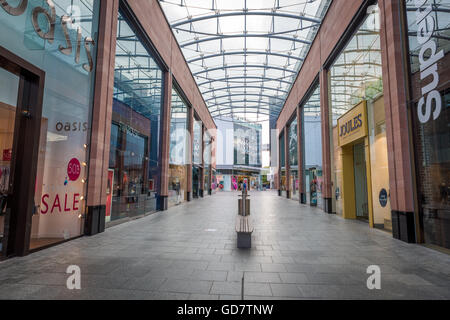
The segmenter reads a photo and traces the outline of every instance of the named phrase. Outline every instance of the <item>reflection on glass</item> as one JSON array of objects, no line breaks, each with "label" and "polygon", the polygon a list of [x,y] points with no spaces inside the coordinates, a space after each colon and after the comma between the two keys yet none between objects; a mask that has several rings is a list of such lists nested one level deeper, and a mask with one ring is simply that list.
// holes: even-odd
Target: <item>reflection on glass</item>
[{"label": "reflection on glass", "polygon": [[211,175],[210,177],[211,171],[211,145],[212,143],[210,134],[207,132],[205,132],[204,137],[204,171],[204,192],[210,194],[211,192]]},{"label": "reflection on glass", "polygon": [[186,199],[187,185],[187,177],[188,135],[188,107],[175,89],[173,89],[172,92],[171,118],[170,125],[170,140],[169,163],[169,188],[168,205],[171,206],[179,204]]},{"label": "reflection on glass", "polygon": [[321,122],[320,99],[320,88],[317,84],[317,86],[305,104],[301,106],[302,110],[302,132],[303,160],[304,188],[306,196],[306,203],[315,206],[323,207],[322,194],[323,179],[322,170],[322,139]]},{"label": "reflection on glass", "polygon": [[202,121],[194,119],[193,130],[193,155],[192,178],[192,193],[194,198],[198,198],[200,195],[200,185],[202,170],[203,143],[202,128]]},{"label": "reflection on glass", "polygon": [[297,117],[290,123],[288,134],[289,152],[290,178],[289,185],[290,183],[290,198],[296,200],[300,200],[299,193],[299,186],[298,163],[298,155],[297,126]]},{"label": "reflection on glass", "polygon": [[[4,10],[4,0],[0,12],[0,45],[45,72],[45,83],[37,171],[34,205],[37,209],[32,217],[31,233],[29,249],[34,249],[78,236],[83,233],[86,189],[87,167],[82,165],[88,161],[85,145],[89,144],[90,119],[94,78],[98,22],[98,12],[100,1],[62,0],[53,0],[55,13],[54,38],[44,39],[38,35],[49,31],[49,25],[44,15],[40,14],[34,27],[32,21],[32,13],[38,6],[48,12],[49,7],[46,1],[20,1],[24,6],[25,11],[18,15],[11,15]],[[72,21],[65,31],[61,20],[62,16],[70,14],[69,5],[78,9],[72,12]],[[88,45],[89,51],[84,47],[84,40],[92,37],[94,45]],[[67,47],[68,40],[72,45],[72,51],[58,49]],[[12,7],[18,7],[19,1],[7,1]]]},{"label": "reflection on glass", "polygon": [[240,165],[257,167],[261,167],[261,147],[262,135],[261,137],[262,125],[260,124],[251,123],[247,123],[240,121],[235,121],[233,125],[234,135],[234,165]]},{"label": "reflection on glass", "polygon": [[[374,227],[391,229],[391,217],[389,199],[389,177],[387,159],[387,146],[386,142],[381,53],[380,46],[380,35],[379,12],[378,6],[374,6],[332,66],[329,73],[330,81],[330,108],[332,129],[330,140],[332,144],[331,151],[332,177],[333,211],[343,216],[345,210],[343,200],[345,196],[350,197],[354,204],[353,213],[347,212],[347,217],[361,217],[365,219],[373,219]],[[368,135],[342,147],[338,145],[339,128],[337,126],[338,119],[363,101],[367,102],[366,106]],[[344,195],[344,181],[351,184],[348,188],[355,191]],[[349,161],[353,163],[353,170],[344,165]],[[368,204],[372,198],[372,207]],[[346,178],[353,175],[353,179]]]},{"label": "reflection on glass", "polygon": [[[418,1],[406,0],[407,16],[407,25],[409,37],[409,51],[411,92],[412,100],[409,105],[412,106],[413,122],[413,144],[415,149],[420,216],[423,227],[424,241],[429,244],[450,248],[450,125],[450,85],[448,79],[450,72],[450,21],[449,16],[450,0],[430,0]],[[436,112],[438,104],[441,106],[440,112]],[[430,100],[430,108],[426,106],[426,102]],[[423,14],[417,15],[418,9]],[[423,31],[426,24],[426,32]]]},{"label": "reflection on glass", "polygon": [[106,221],[114,221],[122,218],[140,215],[156,210],[159,179],[158,166],[159,132],[162,95],[162,71],[123,16],[119,13],[115,66],[113,109],[111,129],[108,185]]},{"label": "reflection on glass", "polygon": [[0,160],[0,256],[2,255],[3,247],[5,225],[7,198],[8,194],[11,194],[10,185],[11,167],[13,159],[12,158],[12,151],[14,139],[14,133],[17,104],[17,100],[19,89],[19,77],[16,75],[9,72],[0,67],[0,150],[2,150],[2,154]]},{"label": "reflection on glass", "polygon": [[286,190],[286,170],[285,147],[284,130],[280,135],[279,139],[280,157],[280,164],[281,170],[280,181],[280,185],[279,190],[281,190],[281,194],[282,196],[286,196],[287,195]]}]

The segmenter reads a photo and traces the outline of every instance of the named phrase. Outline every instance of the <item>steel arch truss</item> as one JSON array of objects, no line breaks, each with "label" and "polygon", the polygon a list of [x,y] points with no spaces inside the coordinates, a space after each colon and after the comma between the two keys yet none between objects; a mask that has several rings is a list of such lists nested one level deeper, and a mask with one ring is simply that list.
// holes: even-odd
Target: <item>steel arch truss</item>
[{"label": "steel arch truss", "polygon": [[[207,1],[185,0],[159,0],[189,65],[195,80],[213,117],[232,116],[241,119],[242,114],[262,115],[275,119],[281,110],[290,89],[301,67],[331,0],[322,0],[312,1],[300,0],[288,3],[278,0],[258,0],[259,8],[249,8],[247,4],[248,0],[242,0],[242,6],[236,4],[236,8],[220,7],[220,2],[211,0],[210,7]],[[236,21],[236,25],[230,26],[231,21]],[[181,14],[183,9],[186,13],[185,17]]]}]

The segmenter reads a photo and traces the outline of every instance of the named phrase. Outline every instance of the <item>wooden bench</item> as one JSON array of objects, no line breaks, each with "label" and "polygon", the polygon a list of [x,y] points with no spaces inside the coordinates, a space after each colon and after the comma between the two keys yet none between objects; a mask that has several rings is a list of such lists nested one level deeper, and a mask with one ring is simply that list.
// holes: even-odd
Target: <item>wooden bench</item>
[{"label": "wooden bench", "polygon": [[250,216],[244,216],[238,215],[236,218],[236,222],[237,242],[237,247],[240,248],[251,248],[251,235],[254,229],[253,226]]}]

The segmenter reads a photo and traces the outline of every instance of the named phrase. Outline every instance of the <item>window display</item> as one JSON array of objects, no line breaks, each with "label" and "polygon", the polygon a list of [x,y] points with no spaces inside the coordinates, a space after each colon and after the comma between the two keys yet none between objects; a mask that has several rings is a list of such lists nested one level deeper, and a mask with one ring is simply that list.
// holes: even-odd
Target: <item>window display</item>
[{"label": "window display", "polygon": [[204,151],[203,155],[204,159],[204,170],[203,168],[204,176],[204,189],[203,189],[205,194],[211,194],[211,146],[212,142],[210,134],[206,131],[203,138],[204,140]]},{"label": "window display", "polygon": [[[41,127],[41,134],[35,194],[35,205],[36,209],[32,218],[30,249],[34,249],[81,235],[84,224],[88,151],[95,65],[98,21],[98,13],[100,1],[73,1],[56,0],[52,1],[21,1],[21,6],[17,8],[17,1],[9,3],[2,3],[0,11],[0,45],[45,72],[45,83]],[[8,151],[3,149],[3,159],[8,158]],[[10,10],[7,5],[14,6],[15,10]]]},{"label": "window display", "polygon": [[160,118],[162,102],[162,71],[154,59],[137,36],[132,27],[122,14],[119,14],[116,50],[114,91],[111,129],[108,186],[109,191],[106,218],[107,222],[145,214],[157,210],[157,193],[159,181],[158,165],[159,161],[159,142]]},{"label": "window display", "polygon": [[329,75],[330,81],[330,98],[331,143],[332,185],[334,197],[332,203],[334,212],[347,218],[358,218],[368,221],[371,227],[377,227],[382,229],[391,230],[391,214],[389,198],[389,173],[387,153],[385,110],[383,95],[383,87],[380,40],[379,10],[377,6],[373,6],[371,11],[364,20],[330,69]]},{"label": "window display", "polygon": [[303,163],[304,187],[306,198],[306,203],[314,206],[323,207],[322,194],[323,179],[322,174],[322,137],[321,122],[320,99],[320,87],[317,85],[313,92],[306,102],[301,106],[302,120],[303,153],[302,151],[303,159],[301,159]]},{"label": "window display", "polygon": [[280,164],[281,172],[279,180],[280,178],[280,185],[279,189],[281,192],[281,196],[285,197],[287,196],[286,187],[286,169],[285,148],[285,144],[284,133],[283,131],[280,135],[279,140]]},{"label": "window display", "polygon": [[298,161],[298,157],[297,126],[297,117],[290,124],[288,133],[289,133],[288,139],[289,147],[289,154],[290,176],[290,198],[298,201],[300,200],[299,189]]},{"label": "window display", "polygon": [[187,177],[188,149],[188,106],[180,96],[177,91],[173,88],[172,93],[171,117],[170,124],[170,140],[169,163],[169,192],[168,201],[169,207],[179,204],[186,200],[187,194]]},{"label": "window display", "polygon": [[407,0],[406,4],[410,70],[411,97],[409,104],[412,110],[413,119],[412,123],[413,141],[415,152],[416,175],[420,222],[425,243],[450,248],[450,125],[450,88],[449,84],[450,64],[450,41],[448,35],[450,24],[448,16],[449,0],[434,1],[430,0],[417,1]]}]

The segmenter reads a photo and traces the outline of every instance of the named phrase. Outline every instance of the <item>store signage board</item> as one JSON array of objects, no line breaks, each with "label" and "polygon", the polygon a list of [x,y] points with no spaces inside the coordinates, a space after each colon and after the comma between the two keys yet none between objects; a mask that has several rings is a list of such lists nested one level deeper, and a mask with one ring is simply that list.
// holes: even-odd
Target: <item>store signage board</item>
[{"label": "store signage board", "polygon": [[362,101],[338,119],[338,131],[339,137],[338,141],[340,147],[346,145],[366,136],[367,136],[368,132],[367,127],[367,120],[366,101]]}]

